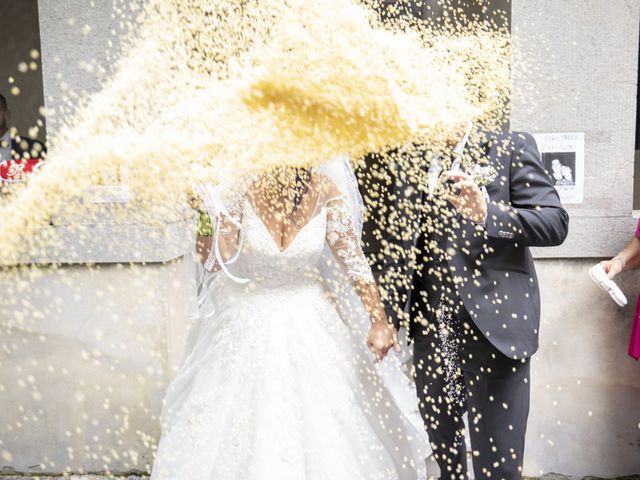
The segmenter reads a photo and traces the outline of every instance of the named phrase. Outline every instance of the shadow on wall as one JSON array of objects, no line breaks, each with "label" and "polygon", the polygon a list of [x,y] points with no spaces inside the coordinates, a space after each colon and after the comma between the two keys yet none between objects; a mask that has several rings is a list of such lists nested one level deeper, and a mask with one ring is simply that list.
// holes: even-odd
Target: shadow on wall
[{"label": "shadow on wall", "polygon": [[555,471],[579,478],[590,476],[609,478],[640,474],[640,363],[628,356],[627,351],[636,299],[640,290],[640,271],[621,274],[618,283],[630,302],[621,309],[590,280],[588,270],[598,259],[577,259],[573,260],[536,260],[536,266],[542,286],[542,313],[539,350],[532,361],[532,405],[528,428],[525,473],[530,476],[541,476]]}]

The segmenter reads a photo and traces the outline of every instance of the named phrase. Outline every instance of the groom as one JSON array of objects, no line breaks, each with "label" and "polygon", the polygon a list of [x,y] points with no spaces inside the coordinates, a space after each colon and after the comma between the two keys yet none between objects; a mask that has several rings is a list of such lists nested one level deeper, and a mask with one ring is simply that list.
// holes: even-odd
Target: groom
[{"label": "groom", "polygon": [[[396,205],[404,205],[404,211],[396,213],[402,225],[396,240],[391,240],[383,280],[389,316],[397,329],[404,327],[413,341],[415,378],[420,410],[443,479],[468,479],[463,413],[467,412],[475,478],[521,479],[530,390],[529,377],[531,356],[537,351],[540,316],[540,301],[537,277],[529,247],[560,245],[568,233],[568,216],[542,164],[535,140],[529,134],[512,132],[489,134],[470,129],[453,151],[424,162],[414,176],[402,169],[401,181],[396,182]],[[392,327],[387,344],[376,344],[381,358],[393,343],[394,333]],[[410,225],[418,226],[416,234],[408,234]],[[418,165],[417,156],[410,164]]]}]

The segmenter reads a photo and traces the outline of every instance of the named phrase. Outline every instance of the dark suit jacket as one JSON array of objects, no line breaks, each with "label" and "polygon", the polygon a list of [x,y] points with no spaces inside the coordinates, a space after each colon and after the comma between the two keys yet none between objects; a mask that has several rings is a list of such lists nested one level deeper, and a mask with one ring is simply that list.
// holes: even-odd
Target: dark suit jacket
[{"label": "dark suit jacket", "polygon": [[[495,135],[480,135],[480,140],[466,148],[476,156],[486,156],[498,175],[486,188],[490,199],[485,227],[481,227],[459,217],[447,234],[435,242],[428,237],[422,239],[406,234],[408,228],[389,241],[388,248],[396,251],[385,264],[383,288],[387,301],[387,313],[398,328],[405,327],[412,334],[416,321],[431,320],[433,308],[441,295],[432,287],[438,280],[433,270],[426,276],[424,267],[433,257],[427,252],[412,253],[412,249],[418,244],[426,249],[439,247],[446,251],[445,265],[459,297],[476,325],[499,351],[512,358],[527,358],[537,351],[540,317],[540,297],[537,277],[529,247],[560,245],[568,233],[568,214],[562,207],[557,193],[542,164],[535,140],[527,133],[507,132]],[[396,199],[409,198],[408,204],[415,206],[416,211],[404,216],[412,217],[407,224],[425,222],[423,187],[407,184],[407,175],[396,182]]]},{"label": "dark suit jacket", "polygon": [[[10,145],[11,157],[14,160],[32,159],[45,160],[47,151],[46,148],[41,142],[26,137],[16,136],[12,136]],[[0,147],[4,148],[9,147],[3,143]]]},{"label": "dark suit jacket", "polygon": [[27,159],[38,159],[42,160],[46,158],[46,147],[41,142],[25,137],[16,136],[11,139],[11,155],[14,160]]}]

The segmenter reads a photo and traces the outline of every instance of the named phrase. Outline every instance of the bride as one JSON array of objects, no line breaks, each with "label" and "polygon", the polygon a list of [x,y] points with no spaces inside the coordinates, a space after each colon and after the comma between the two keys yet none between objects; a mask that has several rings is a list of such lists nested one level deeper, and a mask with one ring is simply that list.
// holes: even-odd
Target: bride
[{"label": "bride", "polygon": [[378,363],[391,347],[400,348],[393,329],[388,324],[370,268],[360,246],[361,200],[347,157],[341,157],[311,169],[284,167],[272,169],[246,182],[246,188],[201,186],[200,194],[215,223],[213,244],[206,260],[198,319],[191,328],[178,373],[168,388],[161,415],[162,434],[152,472],[151,480],[252,480],[411,480],[425,477],[426,438],[419,417],[413,418],[414,394],[409,382],[401,382],[400,361]]}]

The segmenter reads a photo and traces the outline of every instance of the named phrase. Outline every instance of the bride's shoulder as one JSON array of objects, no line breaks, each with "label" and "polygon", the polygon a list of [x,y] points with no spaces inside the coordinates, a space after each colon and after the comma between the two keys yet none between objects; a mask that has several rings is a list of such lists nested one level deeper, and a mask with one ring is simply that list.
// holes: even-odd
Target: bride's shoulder
[{"label": "bride's shoulder", "polygon": [[343,196],[343,193],[333,179],[321,172],[312,172],[311,180],[318,193],[318,198],[325,203],[333,199]]}]

